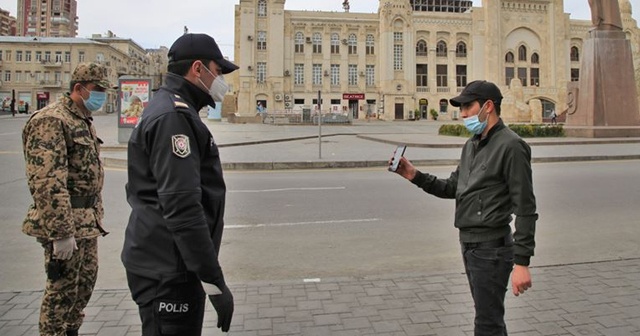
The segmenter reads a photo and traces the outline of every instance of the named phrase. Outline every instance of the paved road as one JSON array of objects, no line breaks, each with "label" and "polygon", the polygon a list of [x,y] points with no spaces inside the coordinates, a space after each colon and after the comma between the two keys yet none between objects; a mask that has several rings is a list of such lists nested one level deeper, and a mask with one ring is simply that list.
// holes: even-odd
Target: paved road
[{"label": "paved road", "polygon": [[[640,259],[638,259],[637,198],[640,192],[636,177],[627,172],[637,172],[638,161],[603,162],[597,169],[591,164],[568,164],[555,175],[534,178],[539,190],[550,190],[551,196],[539,197],[542,207],[554,209],[542,214],[541,221],[553,222],[557,232],[542,233],[552,227],[540,228],[540,235],[552,237],[540,243],[538,259],[551,261],[533,268],[534,288],[523,297],[508,296],[508,326],[511,335],[640,335]],[[464,274],[454,269],[423,269],[365,272],[347,274],[331,271],[318,272],[309,276],[232,282],[237,304],[231,335],[472,335],[472,307]],[[328,158],[317,159],[317,141],[310,139],[271,144],[231,146],[238,143],[260,139],[280,140],[308,136],[315,130],[304,126],[233,125],[224,123],[209,123],[214,135],[222,147],[221,154],[227,164],[242,162],[286,162],[284,154],[294,157],[288,161],[331,162],[359,160],[385,161],[398,141],[412,143],[406,156],[426,161],[440,155],[443,160],[455,157],[462,139],[436,137],[437,124],[431,122],[362,124],[337,128],[334,134],[346,134],[326,138],[323,147]],[[16,231],[19,224],[15,215],[26,204],[18,134],[25,119],[0,117],[0,159],[4,164],[0,176],[0,223],[4,264],[0,286],[10,280],[28,277],[15,266],[25,262],[19,255],[34,248]],[[87,311],[87,321],[80,332],[84,335],[139,335],[139,323],[135,308],[123,286],[111,289],[103,287],[97,290]],[[593,140],[571,139],[530,140],[536,158],[541,159],[556,155],[560,160],[637,158],[640,153],[637,139]],[[0,292],[0,335],[36,335],[37,313],[41,292],[17,285]],[[117,133],[114,115],[96,116],[98,131],[114,150],[105,152],[105,158],[122,154],[121,145],[114,143]],[[251,255],[252,245],[244,241],[244,236],[258,241],[261,235],[246,235],[247,228],[228,229],[225,239],[233,240]],[[116,244],[102,244],[101,249],[103,275],[118,262],[111,258],[120,251]],[[362,229],[353,240],[340,236],[334,250],[350,244],[377,245],[358,241],[369,229]],[[214,335],[215,318],[209,308],[206,334]],[[30,267],[40,268],[41,259],[27,252]],[[230,179],[246,180],[247,173],[228,173]],[[319,257],[305,262],[303,268],[324,260]],[[594,172],[604,171],[603,176],[580,179]],[[114,178],[108,188],[117,188],[122,179]],[[117,208],[107,215],[116,218],[123,209]],[[347,260],[354,255],[347,251],[341,257]],[[123,197],[121,193],[112,191],[109,197]],[[241,209],[232,218],[239,223]],[[123,200],[113,199],[111,204],[120,204]],[[239,260],[225,259],[230,265]],[[118,174],[111,170],[109,180]],[[301,237],[314,235],[302,232]],[[346,174],[358,174],[358,169]],[[545,256],[545,251],[556,251]]]}]

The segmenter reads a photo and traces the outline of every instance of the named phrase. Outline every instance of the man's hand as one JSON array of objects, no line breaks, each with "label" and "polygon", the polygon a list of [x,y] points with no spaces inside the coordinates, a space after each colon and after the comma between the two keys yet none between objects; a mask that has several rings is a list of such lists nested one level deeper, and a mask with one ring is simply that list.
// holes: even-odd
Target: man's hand
[{"label": "man's hand", "polygon": [[522,294],[528,289],[532,287],[532,282],[531,277],[528,266],[515,265],[511,278],[513,294],[516,296]]},{"label": "man's hand", "polygon": [[75,238],[73,237],[65,238],[53,241],[53,255],[54,259],[67,260],[71,258],[74,250],[78,250]]},{"label": "man's hand", "polygon": [[209,298],[216,311],[218,316],[218,320],[217,327],[220,328],[224,332],[228,332],[230,327],[231,322],[234,310],[234,302],[232,294],[226,285],[221,289],[222,293],[217,295],[209,295]]},{"label": "man's hand", "polygon": [[[400,157],[400,162],[396,171],[395,172],[410,181],[416,176],[417,172],[417,170],[409,160],[404,157]],[[389,162],[390,165],[393,159],[392,158]]]}]

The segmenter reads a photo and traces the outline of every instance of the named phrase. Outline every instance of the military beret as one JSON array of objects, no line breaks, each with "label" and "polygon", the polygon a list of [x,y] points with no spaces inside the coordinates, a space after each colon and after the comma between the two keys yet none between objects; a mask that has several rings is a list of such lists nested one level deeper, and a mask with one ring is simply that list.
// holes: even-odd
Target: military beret
[{"label": "military beret", "polygon": [[169,63],[172,63],[185,60],[213,60],[222,69],[222,73],[225,74],[232,72],[238,69],[238,66],[225,59],[222,54],[217,44],[213,38],[206,34],[199,34],[189,33],[183,35],[176,40],[170,48],[168,53]]},{"label": "military beret", "polygon": [[103,88],[108,88],[112,87],[108,79],[108,69],[104,66],[97,63],[92,62],[88,63],[81,63],[77,66],[73,72],[71,79],[72,82],[91,82]]}]

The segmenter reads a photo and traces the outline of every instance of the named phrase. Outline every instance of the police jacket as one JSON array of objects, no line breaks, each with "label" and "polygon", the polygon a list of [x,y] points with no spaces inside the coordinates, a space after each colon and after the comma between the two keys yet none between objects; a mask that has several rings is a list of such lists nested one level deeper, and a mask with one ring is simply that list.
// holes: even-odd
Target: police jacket
[{"label": "police jacket", "polygon": [[534,255],[535,239],[535,226],[537,218],[535,197],[533,191],[530,147],[500,120],[488,133],[486,138],[482,139],[478,136],[474,136],[466,142],[463,148],[459,165],[448,179],[439,179],[432,175],[419,172],[411,182],[429,193],[442,198],[456,198],[455,225],[460,231],[460,241],[473,243],[493,240],[503,237],[511,232],[510,224],[512,213],[516,215],[514,239],[514,262],[519,265],[529,266],[530,257]]},{"label": "police jacket", "polygon": [[33,199],[23,224],[22,230],[25,234],[36,237],[44,241],[55,240],[71,237],[80,238],[92,238],[105,233],[101,226],[104,211],[102,205],[101,194],[104,178],[103,168],[99,156],[99,148],[101,141],[97,136],[90,117],[71,100],[68,93],[57,101],[34,113],[24,127],[22,136],[28,186]]},{"label": "police jacket", "polygon": [[203,106],[215,104],[207,93],[180,76],[169,73],[163,86],[158,90],[143,112],[138,124],[132,132],[128,146],[128,182],[126,186],[127,199],[132,209],[125,235],[124,245],[121,258],[127,271],[143,276],[157,279],[184,276],[187,271],[196,273],[201,281],[215,285],[221,288],[225,285],[221,268],[217,259],[222,237],[226,189],[217,147],[209,130],[200,119],[198,112]]}]

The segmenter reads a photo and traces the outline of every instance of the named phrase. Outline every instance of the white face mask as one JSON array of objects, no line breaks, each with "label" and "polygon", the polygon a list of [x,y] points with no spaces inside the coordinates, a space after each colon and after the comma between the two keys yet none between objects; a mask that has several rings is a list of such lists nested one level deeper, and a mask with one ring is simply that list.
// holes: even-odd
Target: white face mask
[{"label": "white face mask", "polygon": [[[215,102],[222,102],[223,99],[226,93],[228,92],[229,88],[228,84],[224,80],[223,75],[218,75],[211,84],[208,90],[209,94]],[[213,76],[213,72],[212,74],[206,67],[203,68]],[[198,79],[205,88],[207,86],[199,79]]]}]

